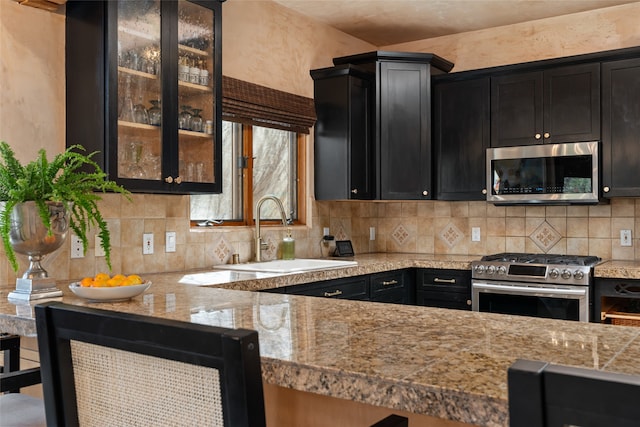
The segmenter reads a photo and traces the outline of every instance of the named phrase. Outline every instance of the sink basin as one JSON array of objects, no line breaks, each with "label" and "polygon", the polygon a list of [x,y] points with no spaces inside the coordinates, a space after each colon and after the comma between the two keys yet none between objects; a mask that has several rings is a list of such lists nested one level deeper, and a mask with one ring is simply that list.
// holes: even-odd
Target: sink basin
[{"label": "sink basin", "polygon": [[348,267],[357,265],[356,261],[335,260],[315,259],[294,259],[292,260],[277,260],[262,262],[224,265],[218,267],[227,270],[234,270],[258,272],[281,273],[289,273],[302,272],[327,269]]},{"label": "sink basin", "polygon": [[199,286],[204,286],[221,284],[225,284],[233,281],[257,279],[269,278],[279,275],[274,273],[250,271],[238,271],[218,270],[220,271],[215,271],[200,273],[188,274],[182,277],[179,281],[179,283]]}]

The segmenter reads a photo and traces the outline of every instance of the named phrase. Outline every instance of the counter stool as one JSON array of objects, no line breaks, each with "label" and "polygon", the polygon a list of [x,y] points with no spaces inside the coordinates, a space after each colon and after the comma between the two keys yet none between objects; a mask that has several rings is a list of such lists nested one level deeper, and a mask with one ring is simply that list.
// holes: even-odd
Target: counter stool
[{"label": "counter stool", "polygon": [[24,427],[29,426],[46,426],[44,406],[43,400],[19,392],[21,388],[41,383],[40,368],[35,368],[20,370],[20,336],[0,332],[0,350],[4,352],[2,371],[0,375],[0,408],[0,426]]}]

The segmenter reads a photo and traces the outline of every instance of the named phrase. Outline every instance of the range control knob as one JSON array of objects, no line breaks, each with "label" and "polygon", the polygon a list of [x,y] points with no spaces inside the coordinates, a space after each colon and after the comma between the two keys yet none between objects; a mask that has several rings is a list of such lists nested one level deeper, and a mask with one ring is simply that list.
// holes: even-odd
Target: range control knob
[{"label": "range control knob", "polygon": [[572,274],[570,270],[566,269],[564,269],[561,274],[561,277],[564,279],[570,279],[572,276]]},{"label": "range control knob", "polygon": [[504,266],[499,266],[497,271],[499,275],[505,275],[507,271],[506,267]]},{"label": "range control knob", "polygon": [[582,280],[584,277],[584,272],[580,270],[576,270],[573,275],[576,280]]},{"label": "range control knob", "polygon": [[485,266],[483,265],[477,265],[476,264],[475,269],[478,274],[483,274],[485,271]]},{"label": "range control knob", "polygon": [[491,265],[490,264],[487,268],[487,274],[491,274],[490,275],[494,274],[496,270],[495,266]]},{"label": "range control knob", "polygon": [[560,273],[558,269],[554,268],[550,270],[549,275],[550,278],[555,279],[559,277]]}]

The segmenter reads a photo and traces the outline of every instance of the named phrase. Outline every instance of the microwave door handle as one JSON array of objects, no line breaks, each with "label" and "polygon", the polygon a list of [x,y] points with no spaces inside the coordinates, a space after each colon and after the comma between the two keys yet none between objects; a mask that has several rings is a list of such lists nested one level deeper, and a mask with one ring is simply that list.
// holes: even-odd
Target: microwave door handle
[{"label": "microwave door handle", "polygon": [[541,293],[549,295],[566,296],[585,296],[588,289],[587,287],[577,289],[562,289],[539,287],[535,287],[511,285],[498,285],[474,282],[472,286],[474,289],[492,291],[498,291],[509,294],[541,294]]}]

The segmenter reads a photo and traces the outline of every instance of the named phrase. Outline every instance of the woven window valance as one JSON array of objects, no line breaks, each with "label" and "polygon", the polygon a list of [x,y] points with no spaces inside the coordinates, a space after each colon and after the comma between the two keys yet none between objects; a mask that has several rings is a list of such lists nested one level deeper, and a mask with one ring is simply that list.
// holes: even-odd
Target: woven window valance
[{"label": "woven window valance", "polygon": [[316,119],[314,103],[313,99],[300,96],[258,85],[229,77],[223,75],[222,84],[222,110],[223,120],[279,129],[308,134]]}]

